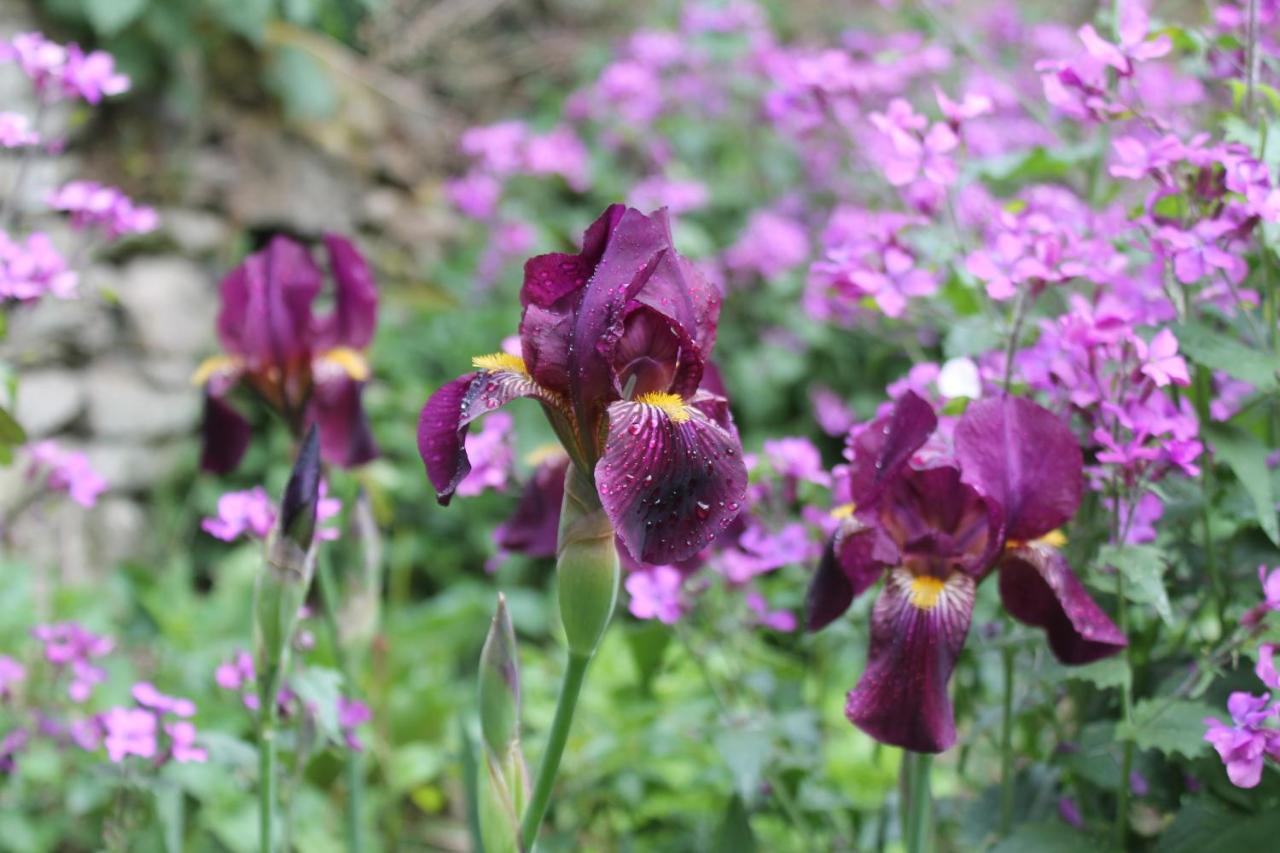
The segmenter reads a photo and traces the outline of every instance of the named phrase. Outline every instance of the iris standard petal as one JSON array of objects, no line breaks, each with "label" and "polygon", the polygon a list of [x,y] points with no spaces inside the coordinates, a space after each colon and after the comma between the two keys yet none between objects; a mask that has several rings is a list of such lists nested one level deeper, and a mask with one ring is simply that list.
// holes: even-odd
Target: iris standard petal
[{"label": "iris standard petal", "polygon": [[738,440],[693,406],[687,405],[675,395],[659,394],[615,403],[608,408],[609,426],[603,454],[595,470],[596,487],[605,510],[628,551],[641,562],[667,565],[688,558],[712,541],[740,513],[748,479]]},{"label": "iris standard petal", "polygon": [[890,416],[872,423],[851,440],[850,486],[853,500],[861,507],[869,506],[878,500],[886,486],[892,483],[917,450],[923,446],[937,427],[937,418],[932,406],[913,392],[908,391],[899,397]]},{"label": "iris standard petal", "polygon": [[313,390],[311,413],[319,427],[321,454],[326,462],[346,468],[357,466],[370,461],[378,456],[378,449],[362,404],[364,384],[342,375],[316,383]]},{"label": "iris standard petal", "polygon": [[221,308],[217,323],[218,336],[225,350],[244,359],[252,371],[273,367],[285,371],[308,358],[313,319],[311,308],[324,280],[305,247],[286,237],[277,236],[262,250],[247,257],[242,264],[226,276],[221,283]]},{"label": "iris standard petal", "polygon": [[203,440],[200,465],[203,470],[216,474],[228,473],[237,467],[248,447],[251,437],[251,427],[248,421],[222,398],[206,392],[202,432]]},{"label": "iris standard petal", "polygon": [[359,350],[366,348],[373,339],[377,318],[378,296],[371,269],[365,259],[351,241],[339,235],[327,233],[323,238],[335,284],[335,299],[332,313],[319,321],[316,348],[322,350],[341,346]]},{"label": "iris standard petal", "polygon": [[975,584],[969,575],[956,571],[944,580],[930,576],[919,577],[902,568],[893,569],[873,611],[868,663],[856,687],[848,695],[845,711],[849,720],[880,742],[919,752],[938,753],[950,747],[957,737],[947,684],[966,638],[972,615]]},{"label": "iris standard petal", "polygon": [[703,359],[699,348],[684,328],[659,311],[634,301],[624,312],[621,323],[606,334],[597,345],[613,369],[615,390],[624,398],[632,398],[651,393],[664,392],[676,394],[685,399],[692,397],[697,390],[702,377]]},{"label": "iris standard petal", "polygon": [[1004,512],[1007,539],[1024,541],[1038,538],[1068,521],[1078,508],[1083,490],[1082,453],[1074,434],[1060,418],[1030,400],[1008,396],[977,401],[969,406],[955,428],[955,447],[965,480],[997,502]]},{"label": "iris standard petal", "polygon": [[472,421],[514,399],[534,396],[553,406],[562,406],[555,394],[535,383],[525,370],[519,358],[503,354],[474,359],[479,371],[456,379],[437,390],[425,404],[418,424],[418,445],[428,476],[436,490],[440,505],[448,504],[458,484],[470,471],[470,463],[465,450],[465,436]]},{"label": "iris standard petal", "polygon": [[1013,617],[1026,624],[1044,629],[1054,655],[1065,664],[1084,664],[1115,654],[1127,645],[1126,637],[1090,596],[1060,553],[1049,545],[1033,543],[1008,550],[999,566],[999,589],[1005,608]]}]

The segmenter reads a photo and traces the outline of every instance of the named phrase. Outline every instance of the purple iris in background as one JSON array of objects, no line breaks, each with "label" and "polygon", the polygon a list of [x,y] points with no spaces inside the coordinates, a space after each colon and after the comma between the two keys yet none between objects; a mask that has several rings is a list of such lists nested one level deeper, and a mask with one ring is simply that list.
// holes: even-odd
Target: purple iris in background
[{"label": "purple iris in background", "polygon": [[443,386],[426,403],[419,422],[418,446],[441,503],[446,505],[470,466],[463,441],[471,421],[518,397],[537,398],[574,466],[593,478],[601,504],[630,555],[648,564],[681,561],[710,543],[740,511],[747,478],[740,445],[725,398],[702,387],[722,296],[674,247],[665,210],[649,215],[614,204],[586,230],[580,254],[546,254],[527,261],[522,291],[521,356],[504,353],[473,358],[475,370]]},{"label": "purple iris in background", "polygon": [[313,307],[325,284],[325,276],[306,247],[284,236],[275,236],[265,248],[249,256],[220,282],[221,306],[216,329],[225,354],[205,361],[193,379],[205,388],[206,398],[202,468],[222,474],[238,466],[251,438],[249,422],[224,399],[234,387],[247,387],[282,416],[295,436],[301,436],[313,422],[319,427],[322,458],[327,462],[348,468],[372,460],[378,452],[360,401],[370,370],[364,355],[376,328],[377,294],[370,267],[350,240],[328,233],[322,238],[334,286],[331,313],[318,317]]},{"label": "purple iris in background", "polygon": [[1065,664],[1083,664],[1117,652],[1127,641],[1087,593],[1053,543],[1063,541],[1055,529],[1073,517],[1083,492],[1082,453],[1072,432],[1053,414],[1026,399],[1003,397],[974,402],[955,425],[953,437],[945,434],[930,403],[907,391],[889,415],[851,433],[849,441],[848,498],[839,527],[830,542],[808,593],[808,627],[817,631],[843,613],[855,598],[883,576],[886,582],[873,610],[868,663],[858,684],[847,696],[846,716],[878,741],[920,752],[941,752],[955,743],[955,724],[947,686],[970,627],[976,584],[998,569],[1000,594],[1007,611],[1019,621],[1046,630],[1051,650]]}]

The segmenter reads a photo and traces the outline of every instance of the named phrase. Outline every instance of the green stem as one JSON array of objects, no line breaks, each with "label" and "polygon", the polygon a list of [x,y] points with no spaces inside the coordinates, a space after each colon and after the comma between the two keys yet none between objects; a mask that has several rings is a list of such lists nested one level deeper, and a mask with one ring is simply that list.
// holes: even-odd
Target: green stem
[{"label": "green stem", "polygon": [[[1113,842],[1115,850],[1124,850],[1128,827],[1129,797],[1130,790],[1129,779],[1132,770],[1134,755],[1134,742],[1126,738],[1123,745],[1121,776],[1117,799],[1117,807],[1113,832]],[[1132,642],[1124,650],[1129,675],[1122,687],[1122,705],[1125,722],[1131,729],[1133,721],[1133,694],[1132,689],[1133,675]],[[1124,572],[1117,567],[1116,571],[1117,585],[1117,601],[1119,628],[1122,635],[1129,637],[1129,625]]]},{"label": "green stem", "polygon": [[932,755],[925,753],[904,752],[903,766],[907,776],[908,797],[906,805],[905,844],[907,853],[924,853],[929,847],[929,828],[931,815],[930,775]]},{"label": "green stem", "polygon": [[1002,650],[1003,662],[1003,705],[1001,751],[1001,790],[1000,833],[1001,837],[1007,836],[1011,828],[1014,798],[1013,777],[1013,755],[1012,744],[1014,671],[1015,653],[1011,645]]},{"label": "green stem", "polygon": [[[349,698],[355,700],[355,684],[350,663],[341,644],[337,615],[339,603],[338,589],[326,550],[322,549],[317,558],[317,573],[323,599],[323,618],[329,633],[335,659]],[[347,805],[345,823],[347,849],[353,853],[363,850],[362,825],[364,786],[360,752],[348,747],[345,751],[344,764],[347,786]]]},{"label": "green stem", "polygon": [[275,849],[273,824],[276,796],[276,769],[277,763],[276,724],[276,675],[268,674],[260,681],[258,733],[259,781],[258,787],[259,803],[259,848],[262,853],[270,853]]},{"label": "green stem", "polygon": [[591,657],[570,652],[552,725],[531,796],[521,826],[521,848],[526,850],[532,849],[547,809],[588,665]]}]

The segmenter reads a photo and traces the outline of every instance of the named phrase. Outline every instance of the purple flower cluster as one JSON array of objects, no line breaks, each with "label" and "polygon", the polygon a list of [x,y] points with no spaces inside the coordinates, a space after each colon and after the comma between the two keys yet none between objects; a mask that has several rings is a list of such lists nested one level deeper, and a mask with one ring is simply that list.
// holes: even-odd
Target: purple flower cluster
[{"label": "purple flower cluster", "polygon": [[[216,516],[203,518],[201,528],[211,536],[229,542],[246,535],[256,539],[266,539],[275,525],[278,514],[276,506],[263,487],[255,487],[248,490],[224,493],[218,500]],[[327,483],[322,482],[316,517],[318,525],[339,515],[342,507],[341,501],[327,495]],[[338,528],[318,526],[315,537],[322,541],[332,541],[340,536]]]},{"label": "purple flower cluster", "polygon": [[66,184],[48,196],[47,203],[52,209],[69,214],[72,226],[78,229],[99,228],[107,240],[114,240],[126,234],[142,234],[154,230],[158,225],[158,215],[153,208],[137,205],[118,188],[103,185],[96,182],[77,180]]},{"label": "purple flower cluster", "polygon": [[92,467],[87,456],[83,452],[66,450],[54,442],[46,440],[28,445],[23,449],[28,461],[27,478],[51,491],[66,493],[74,502],[86,508],[94,506],[98,497],[107,489],[107,483]]},{"label": "purple flower cluster", "polygon": [[71,269],[48,235],[41,232],[30,233],[23,241],[16,240],[0,229],[0,301],[33,302],[47,295],[62,299],[74,298],[77,294],[78,274]]},{"label": "purple flower cluster", "polygon": [[131,84],[129,78],[115,69],[114,57],[103,51],[84,52],[76,43],[63,45],[49,40],[39,32],[26,32],[13,36],[9,41],[0,43],[0,62],[14,62],[31,81],[42,100],[50,103],[65,99],[78,98],[95,105],[104,98],[126,92]]}]

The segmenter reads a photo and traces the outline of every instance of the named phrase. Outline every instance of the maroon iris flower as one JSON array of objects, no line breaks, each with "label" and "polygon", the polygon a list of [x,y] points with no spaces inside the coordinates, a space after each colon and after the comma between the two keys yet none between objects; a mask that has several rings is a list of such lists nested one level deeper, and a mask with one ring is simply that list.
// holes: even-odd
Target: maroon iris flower
[{"label": "maroon iris flower", "polygon": [[312,310],[326,278],[305,247],[287,237],[275,236],[264,249],[249,256],[220,282],[221,306],[216,329],[225,354],[209,359],[198,370],[194,380],[205,387],[206,398],[202,468],[221,474],[237,467],[252,436],[248,422],[224,399],[234,387],[246,387],[280,413],[294,434],[300,437],[313,422],[319,428],[321,454],[326,462],[346,467],[364,463],[378,455],[360,400],[370,371],[363,353],[371,341],[376,327],[377,294],[369,266],[350,241],[329,233],[322,238],[334,283],[332,312],[320,317]]},{"label": "maroon iris flower", "polygon": [[819,630],[846,610],[854,598],[884,576],[886,583],[873,609],[867,667],[846,701],[846,716],[880,742],[920,752],[940,752],[954,744],[956,731],[947,685],[969,630],[976,586],[995,569],[1004,606],[1015,619],[1046,630],[1051,650],[1065,664],[1084,664],[1115,653],[1127,644],[1124,636],[1091,598],[1055,546],[1063,540],[1057,529],[1074,515],[1082,495],[1082,455],[1074,435],[1055,415],[1025,399],[1006,397],[974,402],[955,425],[953,443],[940,433],[933,407],[910,391],[901,397],[890,415],[851,435],[849,481],[850,501],[807,595],[809,629]]},{"label": "maroon iris flower", "polygon": [[419,424],[419,450],[442,505],[470,469],[463,440],[472,420],[518,397],[538,399],[574,466],[592,476],[602,505],[629,554],[646,563],[678,562],[706,546],[740,511],[747,480],[740,444],[724,398],[704,389],[702,380],[715,335],[721,295],[674,249],[665,210],[649,215],[614,204],[586,231],[580,254],[547,254],[527,261],[521,298],[524,309],[520,327],[522,357],[503,353],[473,358],[474,371],[446,384],[426,402]]}]

